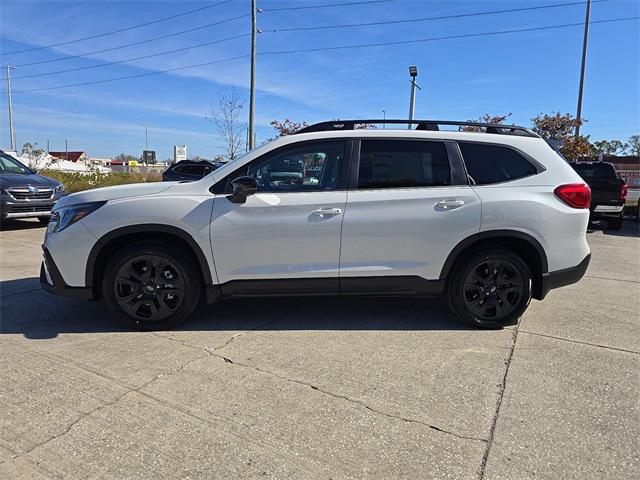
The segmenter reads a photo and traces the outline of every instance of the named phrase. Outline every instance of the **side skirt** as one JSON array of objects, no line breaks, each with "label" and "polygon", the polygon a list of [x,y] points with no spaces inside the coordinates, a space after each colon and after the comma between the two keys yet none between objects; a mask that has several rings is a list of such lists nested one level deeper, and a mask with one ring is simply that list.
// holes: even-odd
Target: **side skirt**
[{"label": "side skirt", "polygon": [[434,297],[438,296],[443,292],[445,283],[443,280],[427,280],[418,276],[378,276],[374,277],[344,277],[339,279],[327,278],[306,278],[255,280],[236,280],[225,283],[219,286],[212,286],[207,288],[207,301],[211,304],[218,296],[227,297],[254,297],[277,296],[334,296],[338,295],[349,296],[417,296]]}]

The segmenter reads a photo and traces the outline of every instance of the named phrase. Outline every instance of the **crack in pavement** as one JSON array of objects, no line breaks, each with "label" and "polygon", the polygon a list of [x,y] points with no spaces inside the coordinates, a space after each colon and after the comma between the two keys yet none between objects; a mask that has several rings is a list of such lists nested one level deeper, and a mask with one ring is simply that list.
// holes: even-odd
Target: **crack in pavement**
[{"label": "crack in pavement", "polygon": [[512,346],[505,361],[506,366],[502,381],[499,387],[499,392],[491,427],[489,432],[489,436],[482,459],[478,474],[478,479],[483,480],[491,448],[494,442],[494,436],[497,423],[507,384],[507,378],[516,345],[519,329],[519,324],[512,329]]},{"label": "crack in pavement", "polygon": [[640,354],[640,352],[632,350],[616,347],[608,346],[600,344],[596,344],[583,341],[550,335],[539,333],[523,330],[521,330],[521,334],[522,333],[530,335],[543,337],[573,343],[589,346],[617,351],[634,354]]},{"label": "crack in pavement", "polygon": [[456,437],[463,440],[477,441],[487,443],[487,439],[476,437],[462,435],[422,421],[382,411],[374,408],[362,401],[350,398],[346,396],[329,391],[319,387],[311,383],[296,379],[290,378],[262,368],[235,361],[227,357],[214,352],[220,348],[209,349],[190,344],[183,341],[160,335],[156,335],[162,338],[179,343],[184,346],[206,351],[208,355],[222,359],[225,363],[239,366],[257,371],[280,379],[289,382],[308,387],[323,394],[358,405],[376,414],[410,423],[419,424],[427,427],[435,431]]},{"label": "crack in pavement", "polygon": [[150,380],[135,388],[131,388],[120,382],[116,383],[127,389],[122,395],[117,396],[114,400],[102,403],[92,410],[81,415],[73,421],[59,433],[54,434],[45,440],[34,445],[30,448],[16,455],[14,455],[0,462],[0,465],[24,456],[45,445],[56,439],[60,438],[68,434],[74,426],[84,419],[90,416],[106,407],[114,405],[123,399],[128,395],[132,393],[138,393],[142,389],[166,375],[172,375],[182,370],[191,363],[208,356],[208,354],[204,354],[191,359],[177,368],[167,373],[159,373]]},{"label": "crack in pavement", "polygon": [[640,281],[624,279],[615,278],[605,277],[590,275],[585,275],[585,278],[590,278],[606,280],[621,282],[638,284]]}]

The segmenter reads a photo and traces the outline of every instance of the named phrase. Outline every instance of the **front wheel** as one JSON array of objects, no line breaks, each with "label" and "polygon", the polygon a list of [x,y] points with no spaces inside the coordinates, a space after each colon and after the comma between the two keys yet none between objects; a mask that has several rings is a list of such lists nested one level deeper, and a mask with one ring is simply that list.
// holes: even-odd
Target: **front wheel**
[{"label": "front wheel", "polygon": [[498,249],[488,249],[473,254],[461,262],[456,269],[447,287],[446,296],[450,308],[462,322],[470,326],[488,329],[494,329],[515,324],[526,309],[531,299],[532,274],[524,261],[516,254],[508,250]]},{"label": "front wheel", "polygon": [[142,243],[132,245],[117,252],[106,269],[102,287],[102,293],[108,307],[117,320],[126,327],[141,330],[153,330],[170,328],[183,322],[191,315],[199,301],[202,287],[198,268],[190,256],[178,249],[169,247],[163,244]]}]

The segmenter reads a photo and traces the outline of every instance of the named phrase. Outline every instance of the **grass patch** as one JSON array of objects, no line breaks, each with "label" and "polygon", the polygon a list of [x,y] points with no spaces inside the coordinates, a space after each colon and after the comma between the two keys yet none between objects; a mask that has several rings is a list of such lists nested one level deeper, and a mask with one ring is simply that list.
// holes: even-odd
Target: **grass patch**
[{"label": "grass patch", "polygon": [[138,183],[158,182],[163,180],[160,172],[137,173],[99,173],[95,172],[89,173],[69,172],[65,172],[54,170],[43,170],[38,173],[56,180],[64,184],[66,193],[73,193],[96,188],[119,185]]}]

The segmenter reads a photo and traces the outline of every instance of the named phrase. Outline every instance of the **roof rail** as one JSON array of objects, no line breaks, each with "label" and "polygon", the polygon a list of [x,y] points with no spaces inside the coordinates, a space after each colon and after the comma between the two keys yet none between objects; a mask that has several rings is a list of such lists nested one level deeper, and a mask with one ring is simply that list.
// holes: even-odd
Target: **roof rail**
[{"label": "roof rail", "polygon": [[439,131],[441,126],[458,126],[460,131],[464,127],[469,127],[484,128],[484,133],[488,133],[525,136],[532,137],[539,137],[539,135],[530,129],[522,126],[497,124],[463,121],[433,120],[415,120],[393,119],[360,119],[356,120],[338,120],[316,123],[298,130],[295,134],[327,131],[346,130],[365,129],[370,125],[376,125],[380,124],[387,125],[391,124],[396,125],[416,125],[415,130]]}]

